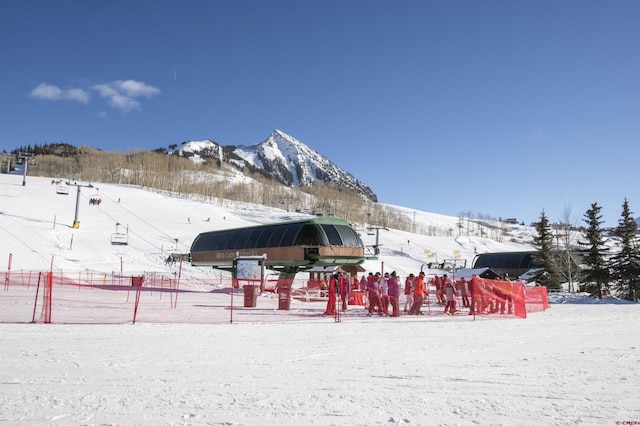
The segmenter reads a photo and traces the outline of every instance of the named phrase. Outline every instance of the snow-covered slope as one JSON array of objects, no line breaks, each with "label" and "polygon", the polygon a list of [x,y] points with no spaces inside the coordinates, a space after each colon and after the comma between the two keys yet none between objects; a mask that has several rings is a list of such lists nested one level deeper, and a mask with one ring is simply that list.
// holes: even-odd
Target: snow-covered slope
[{"label": "snow-covered slope", "polygon": [[[179,197],[174,194],[157,192],[152,189],[92,182],[93,188],[82,187],[79,195],[78,214],[79,228],[72,228],[75,218],[77,187],[72,185],[68,195],[58,195],[50,177],[27,177],[26,185],[22,187],[22,175],[0,174],[0,261],[6,265],[11,254],[14,269],[48,269],[53,264],[54,268],[89,271],[136,273],[142,271],[166,271],[172,268],[164,263],[170,252],[187,253],[195,237],[201,232],[304,218],[310,216],[280,209],[220,200],[212,202]],[[459,258],[471,263],[476,253],[495,251],[516,251],[529,249],[533,229],[514,225],[513,235],[501,242],[488,238],[460,235],[455,232],[458,218],[394,207],[413,217],[418,224],[454,230],[450,236],[428,236],[391,229],[379,231],[380,255],[378,259],[365,262],[364,267],[370,271],[378,271],[382,267],[395,269],[402,274],[418,271],[424,263],[444,259]],[[367,232],[366,224],[354,224],[366,245],[374,245],[376,236]],[[128,232],[128,246],[112,245],[109,239],[116,232]],[[185,265],[184,274],[194,276],[220,273],[204,268],[195,268]],[[91,197],[101,197],[100,205],[88,204]]]}]

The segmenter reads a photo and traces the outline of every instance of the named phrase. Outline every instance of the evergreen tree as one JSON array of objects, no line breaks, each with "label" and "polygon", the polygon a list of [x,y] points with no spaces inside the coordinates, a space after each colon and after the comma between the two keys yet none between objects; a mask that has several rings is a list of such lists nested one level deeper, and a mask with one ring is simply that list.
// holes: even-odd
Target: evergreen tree
[{"label": "evergreen tree", "polygon": [[579,241],[580,244],[587,247],[585,254],[584,261],[585,270],[582,272],[580,281],[585,285],[585,290],[595,296],[602,298],[602,290],[608,286],[609,280],[609,268],[607,262],[607,255],[608,249],[605,245],[603,234],[601,208],[597,203],[591,203],[591,209],[586,211],[583,221],[588,225],[584,231],[584,235],[585,241]]},{"label": "evergreen tree", "polygon": [[534,225],[538,235],[534,237],[534,246],[538,249],[533,258],[536,265],[544,270],[543,274],[537,278],[538,283],[546,287],[551,290],[559,290],[561,287],[561,274],[553,254],[554,237],[548,220],[543,210],[539,222],[535,222]]},{"label": "evergreen tree", "polygon": [[638,226],[636,222],[632,217],[632,212],[630,212],[627,199],[625,199],[623,205],[623,210],[617,226],[614,231],[615,236],[619,247],[619,252],[613,256],[611,265],[615,282],[614,286],[617,296],[628,300],[637,302],[640,295],[640,253],[638,231]]}]

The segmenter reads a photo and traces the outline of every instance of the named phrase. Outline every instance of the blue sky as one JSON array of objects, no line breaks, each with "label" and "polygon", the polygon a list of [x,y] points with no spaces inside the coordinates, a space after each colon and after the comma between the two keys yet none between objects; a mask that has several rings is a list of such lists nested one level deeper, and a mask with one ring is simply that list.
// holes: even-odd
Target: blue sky
[{"label": "blue sky", "polygon": [[0,150],[24,145],[63,142],[111,151],[148,150],[184,141],[210,139],[226,145],[253,145],[267,138],[275,128],[292,135],[371,186],[380,201],[454,216],[464,213],[534,222],[543,210],[553,222],[568,214],[578,224],[593,201],[600,205],[607,225],[616,225],[626,196],[633,212],[640,216],[640,196],[637,191],[640,132],[640,1],[494,1],[262,0],[248,1],[0,0],[0,45],[2,56],[0,87]]}]

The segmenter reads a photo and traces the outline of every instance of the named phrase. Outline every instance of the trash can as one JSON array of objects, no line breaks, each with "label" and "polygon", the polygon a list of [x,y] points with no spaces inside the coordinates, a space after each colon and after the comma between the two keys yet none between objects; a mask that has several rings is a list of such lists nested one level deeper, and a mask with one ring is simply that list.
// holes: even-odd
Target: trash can
[{"label": "trash can", "polygon": [[245,285],[243,286],[244,294],[244,307],[256,307],[257,297],[257,286],[255,285]]},{"label": "trash can", "polygon": [[291,291],[289,287],[279,287],[278,290],[278,299],[279,303],[278,308],[280,310],[290,310]]}]

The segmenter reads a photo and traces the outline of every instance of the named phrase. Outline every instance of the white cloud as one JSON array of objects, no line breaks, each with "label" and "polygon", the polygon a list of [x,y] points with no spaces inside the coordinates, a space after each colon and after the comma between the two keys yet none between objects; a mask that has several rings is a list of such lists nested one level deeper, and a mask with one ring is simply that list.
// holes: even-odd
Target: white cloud
[{"label": "white cloud", "polygon": [[[149,85],[143,82],[132,80],[118,80],[114,81],[95,85],[91,87],[114,108],[124,112],[128,112],[141,109],[139,98],[150,98],[161,93],[160,89]],[[40,83],[30,92],[30,97],[33,98],[51,101],[68,100],[76,101],[87,104],[89,101],[89,93],[86,89],[75,88],[64,90],[55,85],[47,83]]]},{"label": "white cloud", "polygon": [[46,83],[40,83],[30,92],[30,97],[38,99],[53,101],[64,100],[71,100],[87,104],[89,100],[89,96],[88,92],[82,89],[74,88],[66,90],[62,90],[58,86]]},{"label": "white cloud", "polygon": [[63,93],[66,99],[78,101],[84,103],[88,103],[89,99],[89,95],[85,90],[81,89],[70,89],[63,92]]},{"label": "white cloud", "polygon": [[99,95],[108,100],[109,104],[115,108],[127,112],[140,109],[140,104],[136,98],[143,97],[149,98],[159,94],[161,89],[133,80],[118,80],[109,83],[94,85],[93,88],[98,91]]},{"label": "white cloud", "polygon": [[151,97],[156,95],[160,93],[160,89],[147,85],[143,82],[138,82],[133,80],[129,80],[123,81],[119,80],[114,82],[113,85],[118,88],[121,92],[125,92],[128,96],[135,97],[142,96],[147,97]]}]

